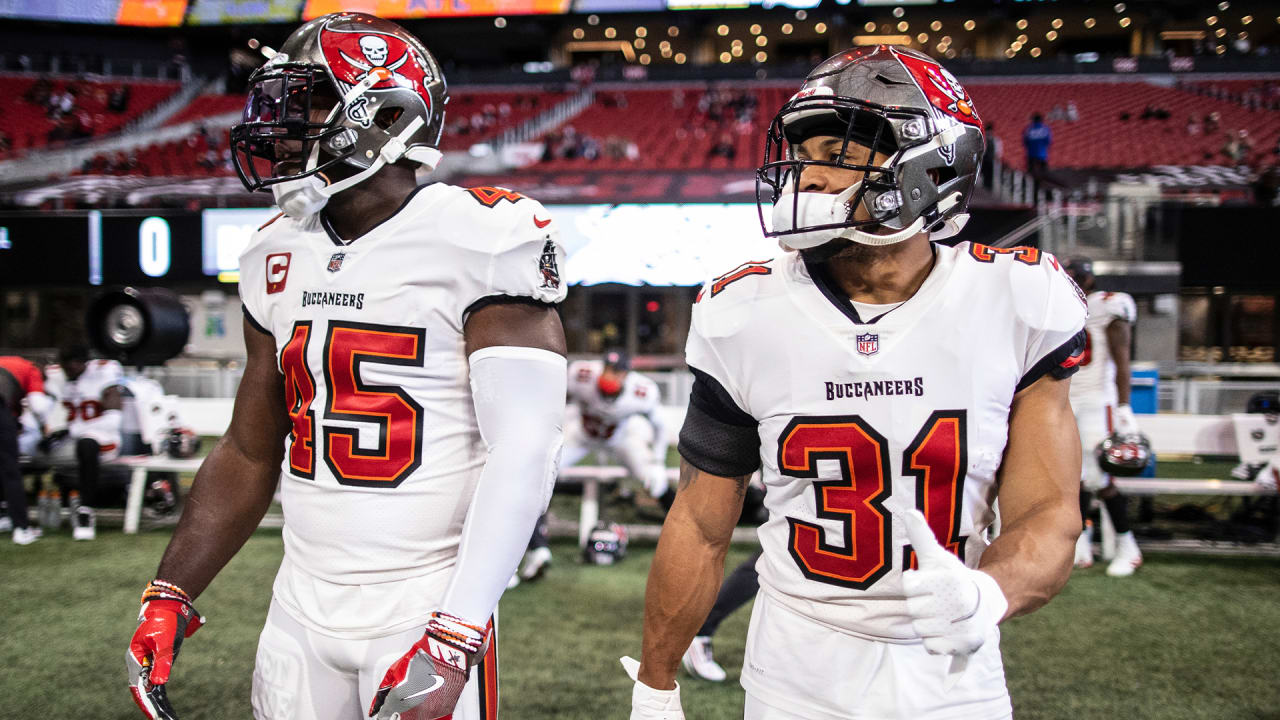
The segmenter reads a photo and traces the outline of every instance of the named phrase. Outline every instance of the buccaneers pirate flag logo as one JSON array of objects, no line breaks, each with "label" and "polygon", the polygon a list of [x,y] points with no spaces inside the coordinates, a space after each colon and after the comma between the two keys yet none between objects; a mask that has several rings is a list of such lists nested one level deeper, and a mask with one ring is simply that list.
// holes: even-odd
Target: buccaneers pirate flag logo
[{"label": "buccaneers pirate flag logo", "polygon": [[370,127],[371,117],[366,108],[366,96],[381,90],[401,88],[411,90],[423,100],[427,114],[431,112],[431,97],[425,86],[434,79],[428,66],[413,48],[401,38],[391,34],[369,30],[351,31],[324,27],[320,35],[320,45],[325,59],[344,92],[364,80],[371,74],[379,79],[370,86],[369,92],[352,103],[346,110],[349,118],[365,127]]}]

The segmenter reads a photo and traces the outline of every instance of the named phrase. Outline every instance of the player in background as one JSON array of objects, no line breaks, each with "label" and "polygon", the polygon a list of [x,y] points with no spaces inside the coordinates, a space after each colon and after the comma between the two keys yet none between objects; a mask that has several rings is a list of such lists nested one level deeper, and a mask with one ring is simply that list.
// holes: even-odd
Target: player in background
[{"label": "player in background", "polygon": [[[575,361],[568,368],[568,396],[569,413],[560,465],[561,470],[575,465],[591,453],[612,456],[621,462],[632,476],[642,481],[647,492],[668,507],[674,496],[667,479],[665,461],[669,444],[660,411],[660,395],[656,382],[632,370],[629,356],[620,350],[610,350],[599,360]],[[510,586],[540,578],[552,560],[545,514],[538,522],[518,576],[513,576]]]},{"label": "player in background", "polygon": [[43,417],[52,404],[45,392],[42,373],[38,367],[26,359],[15,356],[0,356],[0,497],[5,501],[7,514],[0,518],[0,532],[12,530],[12,541],[18,545],[29,545],[41,536],[40,527],[30,527],[26,494],[19,467],[19,439],[21,432],[19,418],[25,410]]},{"label": "player in background", "polygon": [[1077,376],[1072,381],[1070,398],[1083,448],[1080,505],[1085,524],[1076,546],[1075,566],[1085,568],[1093,566],[1093,524],[1088,520],[1094,492],[1104,504],[1117,533],[1116,554],[1105,571],[1111,577],[1131,576],[1144,561],[1131,528],[1127,510],[1127,501],[1098,463],[1095,450],[1104,439],[1115,432],[1123,435],[1137,433],[1139,428],[1130,404],[1132,328],[1137,316],[1136,305],[1132,297],[1126,293],[1097,291],[1092,262],[1085,258],[1073,258],[1065,267],[1087,296],[1089,316],[1086,326],[1087,343]]},{"label": "player in background", "polygon": [[436,166],[447,93],[440,66],[418,39],[394,23],[360,13],[334,13],[306,23],[250,78],[245,117],[230,133],[241,178],[250,190],[270,188],[284,213],[257,231],[239,261],[247,359],[230,426],[198,471],[179,525],[143,598],[140,621],[126,658],[133,697],[149,718],[173,716],[166,689],[182,641],[205,623],[193,604],[259,524],[279,484],[285,518],[284,551],[256,658],[251,699],[256,719],[348,720],[360,716],[486,720],[496,717],[498,641],[491,618],[552,490],[561,438],[566,371],[563,331],[554,306],[564,298],[557,231],[543,206],[510,190],[416,183],[415,171]]},{"label": "player in background", "polygon": [[[632,720],[683,718],[675,676],[682,655],[711,607],[750,473],[761,467],[770,517],[761,527],[760,592],[754,606],[741,678],[748,720],[858,718],[997,720],[1012,717],[999,648],[999,622],[1045,605],[1066,583],[1080,523],[1077,498],[1080,448],[1068,399],[1069,378],[1083,349],[1084,298],[1052,256],[1030,248],[998,249],[966,242],[950,247],[935,243],[961,230],[985,143],[982,125],[965,90],[938,63],[908,48],[881,45],[844,51],[820,64],[770,124],[759,182],[773,191],[770,229],[785,252],[748,261],[706,282],[694,306],[686,359],[696,378],[678,445],[682,459],[678,493],[662,530],[646,589],[642,663],[622,662],[633,679]],[[998,539],[986,541],[997,498],[1003,527]]]},{"label": "player in background", "polygon": [[123,368],[117,360],[91,359],[87,347],[77,345],[65,348],[59,352],[59,364],[46,367],[46,384],[49,394],[65,408],[66,429],[54,432],[44,441],[49,461],[56,465],[76,467],[77,484],[68,503],[72,512],[73,540],[93,540],[96,536],[96,518],[94,509],[99,503],[98,489],[102,464],[120,456],[122,443],[123,401],[120,385],[123,377]]}]

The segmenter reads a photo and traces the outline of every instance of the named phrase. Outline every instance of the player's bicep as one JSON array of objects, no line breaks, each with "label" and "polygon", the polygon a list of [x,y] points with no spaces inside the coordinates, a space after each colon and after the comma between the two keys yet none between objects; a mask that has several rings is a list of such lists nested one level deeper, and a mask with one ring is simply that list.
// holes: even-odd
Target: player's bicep
[{"label": "player's bicep", "polygon": [[284,379],[277,366],[275,341],[272,336],[259,329],[246,318],[243,329],[247,356],[246,364],[237,393],[227,439],[241,455],[257,463],[279,465],[283,452],[283,439],[290,426],[284,399]]},{"label": "player's bicep", "polygon": [[1081,464],[1081,444],[1068,396],[1070,380],[1046,375],[1014,396],[1009,418],[1009,439],[999,474],[999,501],[1003,525],[1014,526],[1023,517],[1040,512],[1049,511],[1076,515],[1073,521],[1078,526],[1078,494]]},{"label": "player's bicep", "polygon": [[468,356],[483,348],[499,346],[525,347],[545,350],[561,355],[567,355],[564,333],[558,312],[553,305],[536,301],[514,298],[504,298],[478,307],[469,313],[464,325],[465,352]]}]

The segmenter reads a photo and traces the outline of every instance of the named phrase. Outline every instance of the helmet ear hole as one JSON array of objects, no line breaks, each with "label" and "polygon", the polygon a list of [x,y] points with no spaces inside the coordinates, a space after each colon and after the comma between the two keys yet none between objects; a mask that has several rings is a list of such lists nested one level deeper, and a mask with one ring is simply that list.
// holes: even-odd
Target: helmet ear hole
[{"label": "helmet ear hole", "polygon": [[403,114],[403,109],[398,107],[385,107],[377,111],[373,119],[374,124],[385,130],[390,128]]}]

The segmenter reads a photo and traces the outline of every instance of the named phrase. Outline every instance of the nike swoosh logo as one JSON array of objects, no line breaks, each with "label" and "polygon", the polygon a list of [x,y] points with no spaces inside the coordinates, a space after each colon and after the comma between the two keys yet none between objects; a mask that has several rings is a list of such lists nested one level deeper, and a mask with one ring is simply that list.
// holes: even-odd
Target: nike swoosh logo
[{"label": "nike swoosh logo", "polygon": [[551,220],[550,218],[543,220],[538,219],[535,214],[533,218],[534,224],[539,228],[543,228],[550,224]]},{"label": "nike swoosh logo", "polygon": [[434,684],[430,687],[413,694],[405,696],[402,700],[411,700],[411,699],[426,695],[438,689],[445,683],[445,679],[438,674],[433,676],[434,680]]}]

